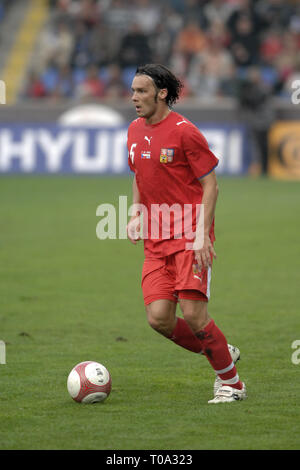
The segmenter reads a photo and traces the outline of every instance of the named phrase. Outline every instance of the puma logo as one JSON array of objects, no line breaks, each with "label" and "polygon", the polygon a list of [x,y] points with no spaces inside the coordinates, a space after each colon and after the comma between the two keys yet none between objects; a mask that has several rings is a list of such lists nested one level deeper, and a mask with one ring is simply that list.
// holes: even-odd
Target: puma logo
[{"label": "puma logo", "polygon": [[144,138],[148,143],[150,146],[151,142],[152,137],[148,138],[150,137],[145,136]]}]

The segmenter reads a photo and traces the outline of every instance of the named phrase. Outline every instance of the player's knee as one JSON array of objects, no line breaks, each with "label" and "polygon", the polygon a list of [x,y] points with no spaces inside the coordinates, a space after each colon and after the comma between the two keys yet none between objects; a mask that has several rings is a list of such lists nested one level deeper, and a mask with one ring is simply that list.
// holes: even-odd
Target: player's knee
[{"label": "player's knee", "polygon": [[165,336],[170,336],[175,326],[174,323],[174,319],[170,318],[170,316],[165,314],[165,312],[151,309],[153,310],[147,310],[147,317],[148,323],[152,329],[164,335]]},{"label": "player's knee", "polygon": [[189,324],[193,331],[198,331],[206,326],[209,318],[207,307],[206,303],[202,302],[193,302],[185,301],[182,306],[183,313],[185,321]]},{"label": "player's knee", "polygon": [[147,320],[148,318],[148,323],[152,329],[153,329],[160,333],[165,334],[165,332],[169,329],[169,325],[167,320],[158,316],[148,315]]},{"label": "player's knee", "polygon": [[164,322],[161,319],[150,315],[150,316],[147,317],[149,326],[153,329],[157,331],[158,331],[162,330],[164,326]]}]

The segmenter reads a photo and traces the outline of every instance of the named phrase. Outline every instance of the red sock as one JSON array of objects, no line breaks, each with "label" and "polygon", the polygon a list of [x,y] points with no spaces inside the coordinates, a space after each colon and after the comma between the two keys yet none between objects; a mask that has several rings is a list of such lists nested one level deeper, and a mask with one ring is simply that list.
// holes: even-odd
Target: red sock
[{"label": "red sock", "polygon": [[190,351],[197,353],[201,353],[202,349],[202,344],[201,340],[197,337],[189,326],[184,319],[178,317],[176,325],[172,334],[170,338],[173,342],[182,347]]},{"label": "red sock", "polygon": [[212,319],[207,326],[196,335],[202,343],[203,348],[203,352],[224,385],[228,385],[234,388],[242,389],[242,383],[239,378],[236,368],[232,360],[228,347],[226,338],[221,331],[215,324]]}]

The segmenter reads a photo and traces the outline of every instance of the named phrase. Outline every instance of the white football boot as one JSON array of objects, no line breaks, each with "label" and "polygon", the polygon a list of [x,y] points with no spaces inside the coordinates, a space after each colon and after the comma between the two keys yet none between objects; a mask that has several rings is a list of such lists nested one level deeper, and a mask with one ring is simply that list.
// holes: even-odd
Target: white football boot
[{"label": "white football boot", "polygon": [[236,389],[228,385],[222,385],[217,391],[215,397],[211,400],[208,401],[209,404],[228,403],[236,401],[245,400],[247,397],[246,388],[244,382],[242,390]]},{"label": "white football boot", "polygon": [[[236,363],[240,358],[240,351],[237,347],[231,346],[233,345],[228,344],[228,348],[233,362],[235,365]],[[222,382],[218,375],[216,373],[215,383],[214,381],[213,391],[215,397],[218,390],[222,385]]]}]

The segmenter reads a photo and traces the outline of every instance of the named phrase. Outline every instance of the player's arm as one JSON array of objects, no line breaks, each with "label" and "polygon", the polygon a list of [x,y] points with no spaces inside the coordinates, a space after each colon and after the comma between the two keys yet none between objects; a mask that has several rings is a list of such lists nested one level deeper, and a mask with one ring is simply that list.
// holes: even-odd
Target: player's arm
[{"label": "player's arm", "polygon": [[214,218],[216,205],[218,194],[218,186],[215,171],[212,171],[207,175],[199,179],[199,181],[203,188],[202,209],[204,208],[204,213],[202,212],[202,218],[200,217],[197,229],[197,233],[194,245],[195,257],[198,263],[200,269],[211,267],[211,255],[216,259],[216,254],[209,236],[212,223]]},{"label": "player's arm", "polygon": [[[140,195],[136,181],[136,177],[134,174],[134,177],[132,185],[132,194],[133,208],[133,212],[127,226],[127,234],[130,241],[134,244],[140,239],[140,237],[136,235],[140,232],[140,212],[139,208],[140,202]],[[136,204],[136,209],[135,207]]]},{"label": "player's arm", "polygon": [[132,186],[133,204],[140,204],[140,195],[137,184],[136,179],[136,175],[134,175]]}]

